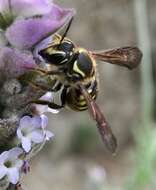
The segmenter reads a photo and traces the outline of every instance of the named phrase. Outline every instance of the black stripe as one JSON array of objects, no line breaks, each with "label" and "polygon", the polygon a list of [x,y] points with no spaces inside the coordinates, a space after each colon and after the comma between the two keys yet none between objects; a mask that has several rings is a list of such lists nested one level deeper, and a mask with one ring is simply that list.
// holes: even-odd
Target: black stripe
[{"label": "black stripe", "polygon": [[60,90],[62,86],[62,83],[60,82],[56,79],[55,81],[56,81],[52,89],[55,93],[56,92]]}]

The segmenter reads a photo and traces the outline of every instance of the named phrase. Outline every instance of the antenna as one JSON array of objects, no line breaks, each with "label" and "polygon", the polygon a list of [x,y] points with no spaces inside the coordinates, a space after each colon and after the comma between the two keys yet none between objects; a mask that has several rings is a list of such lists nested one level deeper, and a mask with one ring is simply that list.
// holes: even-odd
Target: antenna
[{"label": "antenna", "polygon": [[[66,36],[72,23],[74,17],[72,17],[69,22],[67,27],[63,35],[62,36],[62,37],[59,44],[60,45],[63,40]],[[58,45],[58,47],[59,47],[59,46]]]}]

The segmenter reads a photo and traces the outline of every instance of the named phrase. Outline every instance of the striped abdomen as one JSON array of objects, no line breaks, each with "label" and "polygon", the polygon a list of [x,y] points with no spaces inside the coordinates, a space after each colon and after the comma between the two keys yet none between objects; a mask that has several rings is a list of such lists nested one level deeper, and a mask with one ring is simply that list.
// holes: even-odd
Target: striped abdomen
[{"label": "striped abdomen", "polygon": [[[66,104],[72,109],[76,111],[82,111],[87,109],[88,107],[86,101],[84,97],[80,91],[80,90],[77,89],[73,87],[71,87],[67,93],[66,100]],[[90,83],[86,85],[85,85],[87,90],[89,94],[92,99],[96,99],[98,91],[98,83],[96,79],[92,81],[90,82],[92,83]]]}]

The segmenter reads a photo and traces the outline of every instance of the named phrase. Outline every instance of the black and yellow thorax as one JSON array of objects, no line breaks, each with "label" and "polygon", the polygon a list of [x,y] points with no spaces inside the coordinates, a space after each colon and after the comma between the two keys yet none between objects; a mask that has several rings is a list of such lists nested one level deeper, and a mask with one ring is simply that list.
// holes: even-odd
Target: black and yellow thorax
[{"label": "black and yellow thorax", "polygon": [[60,70],[64,74],[61,76],[56,76],[57,80],[64,85],[68,87],[66,99],[66,104],[67,102],[68,106],[75,110],[82,110],[87,109],[87,105],[85,100],[83,96],[80,91],[76,88],[76,84],[80,82],[85,86],[88,92],[93,99],[95,99],[97,95],[98,83],[96,67],[96,62],[95,60],[90,53],[86,49],[79,47],[76,46],[72,41],[65,37],[61,43],[60,42],[61,37],[57,34],[54,37],[53,42],[48,47],[44,49],[39,52],[43,59],[47,61],[47,64]]}]

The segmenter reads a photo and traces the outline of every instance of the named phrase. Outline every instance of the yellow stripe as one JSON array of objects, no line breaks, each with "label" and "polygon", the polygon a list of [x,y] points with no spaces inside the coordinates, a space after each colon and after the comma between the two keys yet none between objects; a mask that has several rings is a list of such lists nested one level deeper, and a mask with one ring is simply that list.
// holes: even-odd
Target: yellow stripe
[{"label": "yellow stripe", "polygon": [[82,95],[80,95],[79,98],[80,102],[82,100],[84,100],[84,96]]},{"label": "yellow stripe", "polygon": [[85,77],[85,74],[79,69],[77,65],[77,61],[75,61],[73,66],[73,70],[78,73],[82,76]]},{"label": "yellow stripe", "polygon": [[64,54],[65,56],[65,52],[61,51],[57,51],[50,47],[45,50],[47,54],[51,55],[54,54]]},{"label": "yellow stripe", "polygon": [[93,94],[92,99],[95,99],[96,97],[96,95],[94,95]]},{"label": "yellow stripe", "polygon": [[87,106],[83,106],[85,107],[75,107],[80,111],[88,108],[87,107]]},{"label": "yellow stripe", "polygon": [[50,46],[49,48],[48,48],[45,50],[47,54],[48,53],[50,56],[52,54],[53,50]]},{"label": "yellow stripe", "polygon": [[78,106],[82,106],[86,105],[86,101],[85,100],[83,101],[78,102],[77,106],[78,104]]}]

